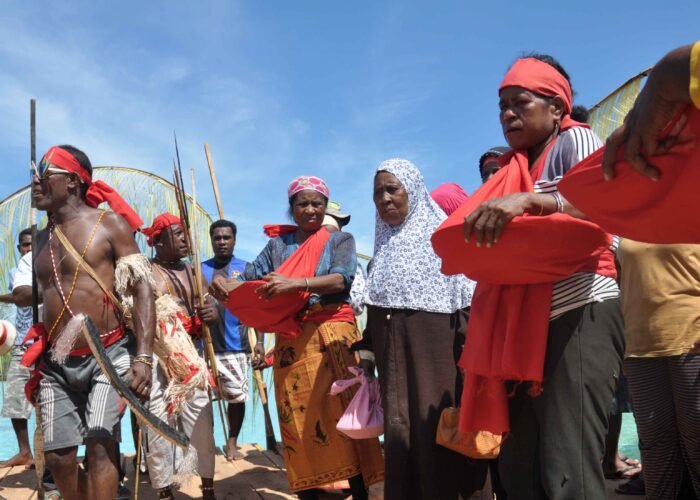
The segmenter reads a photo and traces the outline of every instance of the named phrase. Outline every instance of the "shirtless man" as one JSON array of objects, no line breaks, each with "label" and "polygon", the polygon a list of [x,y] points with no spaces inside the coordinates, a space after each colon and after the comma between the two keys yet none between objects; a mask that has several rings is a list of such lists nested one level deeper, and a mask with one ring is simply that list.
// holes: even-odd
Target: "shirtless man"
[{"label": "shirtless man", "polygon": [[[215,447],[213,435],[212,407],[207,391],[210,385],[208,369],[204,361],[199,355],[190,336],[201,333],[201,322],[196,314],[193,268],[182,260],[188,252],[184,229],[179,218],[167,212],[156,217],[151,227],[142,229],[143,234],[148,237],[148,244],[155,248],[156,255],[152,262],[156,299],[157,329],[154,345],[154,358],[153,381],[149,404],[152,413],[189,436],[197,456],[197,471],[200,475],[202,492],[204,500],[215,500],[213,481],[215,462]],[[179,479],[184,479],[195,471],[192,463],[174,452],[176,447],[157,434],[147,431],[148,446],[146,455],[151,483],[162,499],[174,499],[171,486]]]},{"label": "shirtless man", "polygon": [[[37,402],[40,407],[46,462],[63,497],[70,500],[113,498],[117,490],[118,474],[114,450],[119,436],[120,421],[124,408],[121,399],[99,367],[81,333],[80,314],[89,317],[101,334],[108,356],[121,377],[131,371],[131,388],[138,397],[146,398],[150,392],[152,343],[155,324],[153,292],[147,260],[140,253],[132,234],[142,221],[113,190],[101,182],[92,183],[92,167],[88,158],[82,151],[70,146],[51,147],[36,169],[32,181],[32,192],[37,209],[52,213],[52,224],[37,236],[35,267],[38,282],[43,299],[43,321],[31,330],[49,343],[38,360],[41,376]],[[110,290],[122,282],[117,292],[133,298],[133,334],[126,329],[117,309],[99,286],[68,252],[55,233],[60,229]],[[88,474],[80,471],[77,464],[77,451],[80,444],[87,445]],[[54,344],[75,336],[75,344],[61,355]],[[105,200],[119,214],[93,208]],[[30,348],[23,362],[32,363],[38,350]],[[138,353],[132,365],[131,358],[134,350]]]}]

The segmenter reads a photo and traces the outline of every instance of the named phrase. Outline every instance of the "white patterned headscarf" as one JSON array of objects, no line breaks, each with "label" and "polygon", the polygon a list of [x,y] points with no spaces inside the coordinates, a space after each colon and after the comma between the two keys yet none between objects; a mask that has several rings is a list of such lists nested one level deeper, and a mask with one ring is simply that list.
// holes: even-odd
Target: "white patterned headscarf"
[{"label": "white patterned headscarf", "polygon": [[376,173],[384,171],[391,173],[400,181],[408,195],[408,214],[403,223],[397,226],[390,226],[383,221],[377,211],[376,219],[374,256],[367,281],[365,303],[388,308],[410,309],[441,313],[451,313],[470,305],[475,284],[462,275],[448,277],[441,272],[441,260],[434,252],[430,238],[442,221],[446,218],[445,214],[430,196],[420,172],[412,163],[404,159],[389,159],[380,164]]}]

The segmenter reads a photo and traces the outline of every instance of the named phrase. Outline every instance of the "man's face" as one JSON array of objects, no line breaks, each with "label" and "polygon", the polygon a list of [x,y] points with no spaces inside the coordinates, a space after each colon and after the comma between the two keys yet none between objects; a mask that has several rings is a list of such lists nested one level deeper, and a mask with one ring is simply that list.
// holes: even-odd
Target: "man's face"
[{"label": "man's face", "polygon": [[483,165],[480,170],[481,170],[482,182],[488,181],[500,168],[498,161],[496,157],[489,157],[484,160]]},{"label": "man's face", "polygon": [[18,250],[22,256],[26,254],[32,250],[32,236],[29,234],[25,234],[19,239]]},{"label": "man's face", "polygon": [[184,230],[182,226],[178,224],[172,225],[168,228],[162,231],[159,236],[156,247],[156,252],[160,259],[170,261],[179,260],[187,256],[188,252]]},{"label": "man's face", "polygon": [[62,171],[48,171],[40,178],[35,175],[32,178],[31,190],[35,201],[36,209],[44,211],[54,211],[59,207],[63,205],[69,197],[71,190],[75,190],[80,185],[76,175]]},{"label": "man's face", "polygon": [[216,227],[211,236],[212,248],[216,259],[229,259],[233,254],[235,243],[235,238],[231,227]]}]

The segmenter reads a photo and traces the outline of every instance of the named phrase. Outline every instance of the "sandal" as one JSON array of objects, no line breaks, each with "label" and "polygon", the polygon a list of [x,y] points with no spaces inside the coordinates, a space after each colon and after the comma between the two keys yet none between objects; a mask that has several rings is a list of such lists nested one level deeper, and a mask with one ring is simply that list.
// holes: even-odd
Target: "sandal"
[{"label": "sandal", "polygon": [[[604,475],[605,479],[617,480],[624,479],[632,479],[638,474],[641,469],[641,465],[628,465],[622,469],[611,472],[605,472]],[[637,471],[632,474],[629,474],[630,471]]]}]

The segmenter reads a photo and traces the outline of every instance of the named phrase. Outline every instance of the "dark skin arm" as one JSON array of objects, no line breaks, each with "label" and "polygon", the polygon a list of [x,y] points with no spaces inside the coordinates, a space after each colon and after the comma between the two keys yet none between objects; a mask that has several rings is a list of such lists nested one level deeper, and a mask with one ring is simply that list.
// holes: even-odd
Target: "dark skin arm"
[{"label": "dark skin arm", "polygon": [[[136,339],[136,354],[151,356],[155,327],[155,311],[154,292],[148,281],[142,280],[130,287],[127,291],[133,298],[134,306],[132,311],[134,332]],[[124,219],[116,215],[109,218],[105,217],[105,224],[110,230],[112,246],[115,262],[120,258],[139,253],[139,250],[133,237],[131,229]],[[134,362],[131,368],[132,379],[130,387],[140,398],[149,398],[152,372],[150,367],[144,363]]]},{"label": "dark skin arm", "polygon": [[27,307],[32,305],[32,299],[33,301],[32,292],[32,288],[28,286],[19,286],[13,290],[11,295],[13,303],[18,307]]},{"label": "dark skin arm", "polygon": [[[538,216],[550,215],[557,212],[557,205],[555,197],[551,194],[529,193],[515,193],[503,197],[491,199],[478,206],[472,213],[465,217],[464,230],[465,241],[475,240],[479,248],[482,244],[490,247],[498,242],[506,226],[513,218],[526,214]],[[562,197],[564,208],[564,213],[576,218],[585,219],[584,215],[577,209]]]},{"label": "dark skin arm", "polygon": [[16,304],[15,303],[12,292],[7,294],[1,294],[0,297],[0,303],[12,304]]},{"label": "dark skin arm", "polygon": [[611,181],[615,175],[615,160],[618,150],[624,146],[624,159],[639,173],[653,180],[659,180],[660,172],[653,164],[653,156],[668,152],[678,141],[680,132],[685,124],[685,118],[681,119],[667,136],[660,138],[660,133],[685,105],[691,102],[689,90],[690,84],[690,58],[692,46],[688,45],[671,51],[655,65],[644,87],[638,96],[632,109],[627,116],[623,125],[610,135],[606,142],[602,165],[604,178]]},{"label": "dark skin arm", "polygon": [[[306,281],[302,278],[288,278],[273,272],[261,278],[268,283],[259,287],[256,291],[263,299],[269,299],[277,295],[302,291],[306,291]],[[308,278],[309,284],[309,291],[321,295],[340,293],[345,289],[345,284],[342,275],[336,273],[327,275]],[[243,282],[218,276],[213,279],[209,289],[210,293],[219,300],[225,300],[230,292]]]},{"label": "dark skin arm", "polygon": [[197,308],[200,319],[206,324],[209,325],[215,323],[218,318],[218,312],[216,308],[216,300],[208,293],[205,292],[210,288],[203,275],[201,277],[201,288],[205,293],[204,300],[204,304],[200,306],[199,303]]}]

